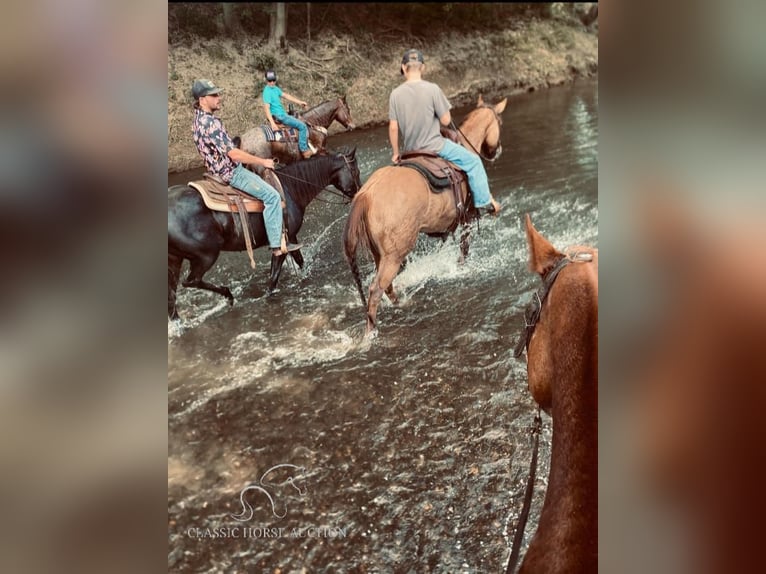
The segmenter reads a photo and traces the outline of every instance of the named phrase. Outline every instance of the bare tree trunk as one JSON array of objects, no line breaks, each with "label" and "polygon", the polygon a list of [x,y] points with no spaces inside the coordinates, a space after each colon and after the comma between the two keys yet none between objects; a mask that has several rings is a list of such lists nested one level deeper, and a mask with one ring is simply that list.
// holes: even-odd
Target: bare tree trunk
[{"label": "bare tree trunk", "polygon": [[270,27],[270,33],[269,44],[275,48],[279,48],[285,52],[287,48],[286,41],[286,30],[287,10],[286,3],[282,2],[277,2],[275,5],[275,10],[271,12]]},{"label": "bare tree trunk", "polygon": [[235,17],[236,3],[226,2],[222,3],[223,11],[223,18],[224,28],[226,32],[230,34],[234,32],[238,24]]},{"label": "bare tree trunk", "polygon": [[309,58],[310,56],[311,32],[311,27],[310,12],[311,2],[306,2],[307,10],[307,46],[306,53]]}]

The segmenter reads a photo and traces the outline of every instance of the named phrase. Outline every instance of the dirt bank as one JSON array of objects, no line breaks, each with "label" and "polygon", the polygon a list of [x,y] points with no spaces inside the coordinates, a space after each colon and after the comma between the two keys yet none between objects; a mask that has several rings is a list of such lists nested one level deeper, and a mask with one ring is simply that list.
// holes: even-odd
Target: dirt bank
[{"label": "dirt bank", "polygon": [[[282,88],[314,105],[337,95],[346,94],[355,123],[360,128],[382,125],[387,121],[388,99],[391,90],[401,82],[398,63],[406,48],[417,47],[423,51],[427,65],[425,78],[439,84],[455,107],[474,103],[479,94],[490,100],[561,84],[576,78],[596,75],[598,67],[598,36],[579,25],[555,20],[518,22],[505,31],[488,34],[457,35],[413,46],[396,41],[389,42],[328,34],[312,38],[309,58],[306,54],[307,46],[291,47],[285,56],[263,46],[262,40],[211,40],[190,45],[169,45],[168,62],[168,170],[174,172],[199,167],[201,161],[191,139],[192,114],[190,88],[194,78],[207,77],[226,89],[220,116],[231,135],[240,134],[265,120],[260,100],[263,70],[272,66],[278,71]],[[331,135],[342,128],[336,124],[330,130]]]}]

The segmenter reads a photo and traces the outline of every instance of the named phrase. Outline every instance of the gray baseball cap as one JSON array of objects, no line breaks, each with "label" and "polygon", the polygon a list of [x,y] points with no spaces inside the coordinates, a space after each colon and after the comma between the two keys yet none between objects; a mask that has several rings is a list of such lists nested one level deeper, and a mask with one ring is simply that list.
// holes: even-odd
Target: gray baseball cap
[{"label": "gray baseball cap", "polygon": [[192,94],[195,100],[201,97],[218,94],[221,93],[222,89],[214,85],[211,80],[203,79],[198,79],[194,81],[192,89]]},{"label": "gray baseball cap", "polygon": [[[401,63],[403,66],[411,62],[417,62],[424,63],[424,58],[422,52],[416,49],[410,49],[404,53]],[[405,72],[400,69],[401,75]]]}]

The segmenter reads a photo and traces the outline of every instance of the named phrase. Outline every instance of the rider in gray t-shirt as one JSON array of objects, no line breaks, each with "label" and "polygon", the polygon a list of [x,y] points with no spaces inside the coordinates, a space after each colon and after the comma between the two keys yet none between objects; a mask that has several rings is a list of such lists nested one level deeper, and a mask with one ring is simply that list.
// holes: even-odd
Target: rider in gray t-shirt
[{"label": "rider in gray t-shirt", "polygon": [[400,158],[399,135],[401,131],[405,151],[425,150],[430,151],[455,164],[466,173],[476,208],[488,208],[496,212],[500,210],[500,204],[491,196],[486,172],[479,156],[442,136],[440,132],[440,125],[448,126],[451,122],[450,103],[438,85],[422,79],[421,74],[425,65],[423,56],[420,51],[412,49],[405,52],[401,65],[401,71],[406,81],[391,92],[389,100],[389,139],[393,149],[392,162],[397,164]]}]

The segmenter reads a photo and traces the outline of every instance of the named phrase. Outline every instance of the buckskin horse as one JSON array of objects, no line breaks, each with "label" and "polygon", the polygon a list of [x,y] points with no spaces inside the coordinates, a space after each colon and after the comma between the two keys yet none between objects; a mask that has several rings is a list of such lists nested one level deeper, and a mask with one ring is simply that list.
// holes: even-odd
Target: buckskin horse
[{"label": "buckskin horse", "polygon": [[598,249],[578,245],[561,253],[536,230],[527,214],[525,220],[526,236],[530,254],[529,268],[542,277],[543,283],[525,317],[526,329],[515,354],[520,356],[526,343],[528,385],[535,402],[552,417],[553,427],[549,481],[537,528],[520,569],[521,574],[569,574],[597,572],[598,453],[597,434],[598,379]]},{"label": "buckskin horse", "polygon": [[[242,251],[246,249],[246,241],[236,213],[213,211],[206,206],[199,192],[189,186],[177,185],[168,189],[168,316],[172,319],[178,318],[176,306],[176,291],[184,258],[190,262],[190,271],[182,285],[212,291],[225,297],[233,305],[233,297],[229,288],[212,284],[203,280],[203,276],[215,263],[221,251]],[[361,186],[360,176],[355,148],[324,156],[319,156],[282,167],[276,171],[285,193],[287,217],[287,236],[292,243],[298,243],[297,235],[302,225],[306,208],[325,187],[331,184],[347,197],[351,199]],[[255,247],[268,246],[262,213],[248,213],[248,219]],[[272,255],[269,292],[275,290],[286,254]],[[289,253],[302,269],[303,257],[299,250]]]},{"label": "buckskin horse", "polygon": [[[414,247],[420,233],[444,237],[457,226],[459,217],[453,194],[449,192],[433,193],[426,178],[415,170],[398,166],[386,166],[375,171],[352,201],[351,211],[344,230],[344,252],[352,272],[363,305],[367,311],[367,336],[376,328],[376,312],[384,292],[394,305],[398,300],[392,284],[406,256]],[[470,112],[458,128],[460,144],[491,162],[501,154],[500,136],[501,114],[505,109],[507,98],[495,105],[485,104],[480,95],[477,107]],[[369,288],[369,301],[366,301],[356,260],[357,247],[361,244],[370,250],[375,262],[376,274]],[[463,259],[467,255],[469,235],[465,224],[461,240],[461,251]],[[462,203],[466,204],[468,197],[467,184],[463,182],[460,190]],[[468,218],[478,218],[478,211],[473,209]]]},{"label": "buckskin horse", "polygon": [[[334,99],[328,100],[303,112],[298,114],[298,118],[306,122],[309,128],[309,140],[319,152],[325,150],[327,135],[327,130],[335,120],[348,130],[352,130],[355,126],[352,120],[350,108],[346,101],[346,97],[342,96]],[[297,142],[297,131],[294,141],[268,141],[262,126],[255,126],[241,136],[241,149],[262,158],[275,158],[285,165],[302,159]]]}]

